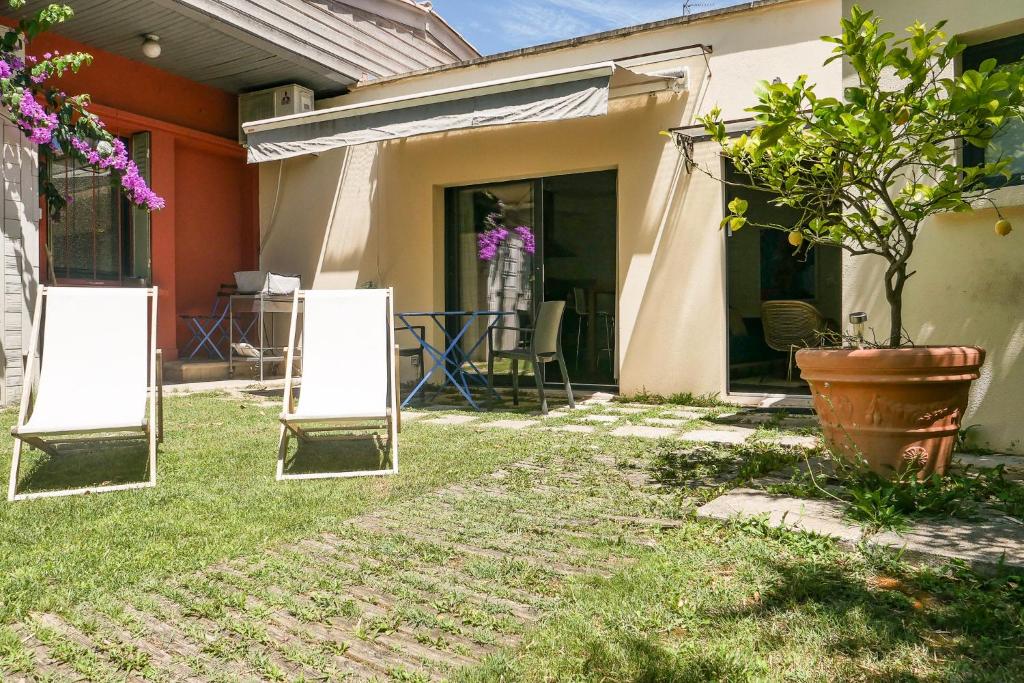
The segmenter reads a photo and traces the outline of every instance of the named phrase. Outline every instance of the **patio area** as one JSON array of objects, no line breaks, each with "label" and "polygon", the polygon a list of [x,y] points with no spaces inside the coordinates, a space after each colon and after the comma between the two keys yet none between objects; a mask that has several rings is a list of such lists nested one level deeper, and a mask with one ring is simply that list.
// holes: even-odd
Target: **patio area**
[{"label": "patio area", "polygon": [[[550,415],[540,418],[527,393],[520,407],[480,413],[443,406],[403,413],[401,476],[375,479],[273,483],[278,393],[237,383],[215,391],[169,395],[159,486],[147,492],[84,497],[0,506],[0,676],[5,680],[492,680],[783,679],[798,675],[808,680],[892,678],[1007,680],[1023,675],[1020,575],[1009,568],[978,575],[958,563],[911,563],[897,552],[785,529],[771,514],[718,521],[696,511],[745,487],[780,486],[817,445],[812,415],[741,409],[707,397],[676,397],[666,404],[627,402],[605,394],[585,394],[574,412],[556,394]],[[46,458],[27,463],[23,484],[31,488],[68,484],[54,477],[131,477],[139,465],[123,455],[50,472]]]}]

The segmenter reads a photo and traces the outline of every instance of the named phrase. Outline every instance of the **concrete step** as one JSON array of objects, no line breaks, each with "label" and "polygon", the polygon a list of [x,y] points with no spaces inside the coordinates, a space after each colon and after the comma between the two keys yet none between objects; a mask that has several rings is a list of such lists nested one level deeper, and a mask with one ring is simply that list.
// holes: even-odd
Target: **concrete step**
[{"label": "concrete step", "polygon": [[[230,379],[229,366],[228,361],[212,360],[176,360],[165,362],[163,366],[165,383],[173,384],[184,383],[218,381]],[[247,364],[245,365],[236,365],[236,372],[251,372]]]}]

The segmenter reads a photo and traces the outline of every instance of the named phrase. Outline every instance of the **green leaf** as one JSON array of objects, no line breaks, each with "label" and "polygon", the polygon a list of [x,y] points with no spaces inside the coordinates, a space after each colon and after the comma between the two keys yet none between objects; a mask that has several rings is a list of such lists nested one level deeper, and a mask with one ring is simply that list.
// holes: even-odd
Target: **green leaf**
[{"label": "green leaf", "polygon": [[743,216],[748,208],[748,201],[738,197],[736,197],[729,202],[728,207],[731,214],[735,216]]}]

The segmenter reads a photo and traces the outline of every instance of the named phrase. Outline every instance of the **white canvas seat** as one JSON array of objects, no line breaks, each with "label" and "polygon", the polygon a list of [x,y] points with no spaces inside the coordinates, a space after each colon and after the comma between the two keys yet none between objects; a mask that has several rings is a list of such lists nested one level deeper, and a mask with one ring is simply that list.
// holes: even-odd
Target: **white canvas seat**
[{"label": "white canvas seat", "polygon": [[[156,445],[159,429],[159,392],[158,353],[156,349],[156,289],[130,288],[40,287],[18,421],[11,431],[15,439],[8,498],[13,500],[154,486],[156,475]],[[17,495],[16,488],[22,447],[25,442],[54,456],[58,452],[50,439],[80,435],[110,435],[91,439],[59,438],[59,442],[110,440],[126,433],[140,434],[149,438],[149,481],[143,482]]]},{"label": "white canvas seat", "polygon": [[[277,479],[350,477],[398,473],[398,421],[394,346],[393,293],[391,289],[375,290],[313,290],[296,292],[289,338],[277,472]],[[301,474],[285,474],[284,468],[289,436],[293,434],[301,440],[307,440],[311,431],[383,430],[388,434],[391,468],[366,471]],[[293,397],[292,382],[293,363],[300,306],[302,310],[302,379],[297,405]]]}]

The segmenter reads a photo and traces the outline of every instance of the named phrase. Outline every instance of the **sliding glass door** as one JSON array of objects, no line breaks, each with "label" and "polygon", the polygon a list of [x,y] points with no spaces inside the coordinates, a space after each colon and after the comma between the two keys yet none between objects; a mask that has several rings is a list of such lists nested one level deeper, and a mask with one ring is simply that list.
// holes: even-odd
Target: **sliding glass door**
[{"label": "sliding glass door", "polygon": [[[616,172],[608,171],[448,189],[446,196],[446,307],[450,310],[503,311],[502,325],[530,327],[538,304],[548,299],[567,302],[561,341],[572,381],[579,384],[615,385]],[[517,332],[506,330],[496,332],[496,345],[509,349],[525,341]],[[510,363],[496,364],[496,383],[510,383]],[[561,380],[556,365],[550,364],[544,377],[552,384]],[[477,340],[487,322],[481,321],[466,337]],[[482,345],[473,360],[486,364],[486,345]],[[519,368],[529,383],[532,368]]]}]

